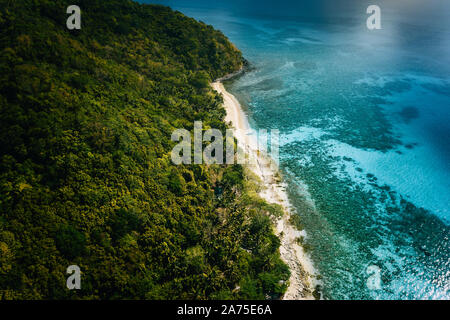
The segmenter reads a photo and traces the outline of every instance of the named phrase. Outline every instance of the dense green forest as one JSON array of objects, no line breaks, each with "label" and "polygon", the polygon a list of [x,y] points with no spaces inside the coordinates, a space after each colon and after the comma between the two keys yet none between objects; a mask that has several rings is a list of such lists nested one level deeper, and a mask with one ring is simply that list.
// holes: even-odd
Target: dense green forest
[{"label": "dense green forest", "polygon": [[[68,30],[66,9],[73,1],[49,0],[0,1],[0,299],[248,299],[278,298],[285,291],[290,272],[279,256],[279,239],[274,235],[271,217],[280,211],[258,199],[256,190],[242,166],[173,165],[169,154],[175,143],[169,139],[174,128],[193,129],[195,120],[202,120],[205,127],[226,129],[221,97],[209,87],[209,81],[241,68],[243,61],[241,54],[220,31],[165,7],[118,0],[83,0],[76,3],[81,9],[82,30]],[[81,290],[66,289],[67,267],[73,264],[81,266]]]}]

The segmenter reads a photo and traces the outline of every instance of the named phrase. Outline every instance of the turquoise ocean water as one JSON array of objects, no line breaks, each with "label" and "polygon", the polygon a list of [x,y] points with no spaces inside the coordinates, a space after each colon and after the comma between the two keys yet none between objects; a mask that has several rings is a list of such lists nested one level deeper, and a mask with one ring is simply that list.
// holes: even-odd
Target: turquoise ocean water
[{"label": "turquoise ocean water", "polygon": [[[234,1],[175,0],[160,2],[222,30],[238,47],[251,64],[251,70],[228,85],[229,91],[235,95],[243,105],[254,128],[280,129],[280,167],[287,182],[290,199],[301,219],[308,236],[306,242],[314,262],[322,277],[324,298],[332,299],[450,299],[450,2],[435,0],[426,2],[417,0],[377,1],[318,1],[308,5],[306,1]],[[369,4],[377,4],[381,7],[382,30],[369,31],[366,27],[366,9]],[[379,274],[380,286],[373,285]]]}]

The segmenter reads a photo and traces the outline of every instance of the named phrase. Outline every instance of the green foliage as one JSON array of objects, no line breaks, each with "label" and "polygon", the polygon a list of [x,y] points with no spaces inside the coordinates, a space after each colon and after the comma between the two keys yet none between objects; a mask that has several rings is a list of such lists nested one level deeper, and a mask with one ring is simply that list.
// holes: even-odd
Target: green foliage
[{"label": "green foliage", "polygon": [[238,165],[233,165],[231,166],[226,168],[223,174],[223,183],[225,187],[239,186],[242,187],[242,184],[244,179],[242,166]]},{"label": "green foliage", "polygon": [[57,249],[60,251],[63,256],[69,259],[73,259],[74,258],[82,255],[85,251],[85,244],[86,240],[84,234],[79,232],[71,226],[62,226],[58,231],[55,237],[56,245]]},{"label": "green foliage", "polygon": [[110,234],[112,239],[116,241],[120,239],[134,230],[137,230],[140,225],[140,222],[137,216],[134,212],[126,210],[122,208],[117,211],[116,214],[111,217],[110,221],[111,230]]},{"label": "green foliage", "polygon": [[[284,291],[278,280],[286,280],[289,274],[278,257],[279,242],[273,233],[270,221],[271,207],[263,203],[248,186],[241,166],[172,165],[170,152],[175,143],[170,140],[172,130],[182,127],[192,130],[194,120],[201,119],[205,125],[225,129],[222,99],[207,85],[210,80],[234,71],[243,65],[241,54],[221,32],[162,6],[144,5],[129,1],[80,0],[76,3],[82,8],[82,30],[66,29],[66,8],[72,2],[59,0],[2,1],[0,18],[0,299],[145,299],[278,298]],[[66,267],[75,263],[82,269],[82,290],[66,290]]]}]

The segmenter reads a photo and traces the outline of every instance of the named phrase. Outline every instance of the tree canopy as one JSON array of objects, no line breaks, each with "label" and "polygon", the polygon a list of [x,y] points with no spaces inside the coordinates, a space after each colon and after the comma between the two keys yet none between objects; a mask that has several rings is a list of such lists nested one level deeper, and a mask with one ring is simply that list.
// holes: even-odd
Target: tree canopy
[{"label": "tree canopy", "polygon": [[[220,31],[164,6],[139,4],[131,1],[109,0],[80,0],[82,30],[68,30],[66,9],[71,1],[53,0],[1,1],[0,25],[0,299],[228,299],[247,298],[256,299],[277,298],[284,292],[289,272],[278,253],[279,239],[274,235],[269,209],[254,196],[241,166],[173,165],[169,154],[175,143],[170,140],[172,131],[177,128],[192,130],[195,119],[222,130],[226,129],[222,98],[207,85],[211,80],[237,70],[243,65],[242,55]],[[82,271],[81,290],[66,289],[67,266],[77,264]]]}]

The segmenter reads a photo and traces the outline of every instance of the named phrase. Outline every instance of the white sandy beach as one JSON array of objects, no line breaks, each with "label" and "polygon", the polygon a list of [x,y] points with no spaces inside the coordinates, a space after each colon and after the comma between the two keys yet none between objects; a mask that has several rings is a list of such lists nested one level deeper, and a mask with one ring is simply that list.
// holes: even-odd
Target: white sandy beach
[{"label": "white sandy beach", "polygon": [[268,156],[258,151],[256,136],[246,134],[246,131],[250,129],[249,123],[246,115],[243,111],[240,104],[235,97],[226,90],[220,80],[211,84],[213,88],[223,96],[224,104],[227,114],[225,120],[231,123],[235,130],[235,136],[238,141],[239,147],[246,151],[251,160],[248,166],[263,182],[263,187],[260,196],[268,202],[278,204],[282,206],[285,212],[284,216],[277,221],[276,232],[279,237],[281,242],[280,251],[281,258],[289,267],[291,272],[291,276],[289,280],[289,286],[283,298],[285,300],[313,299],[312,292],[314,288],[320,282],[316,279],[317,273],[310,258],[296,240],[301,236],[306,237],[306,232],[297,230],[289,221],[292,208],[289,202],[286,190],[286,184],[277,181],[276,176],[278,169]]}]

